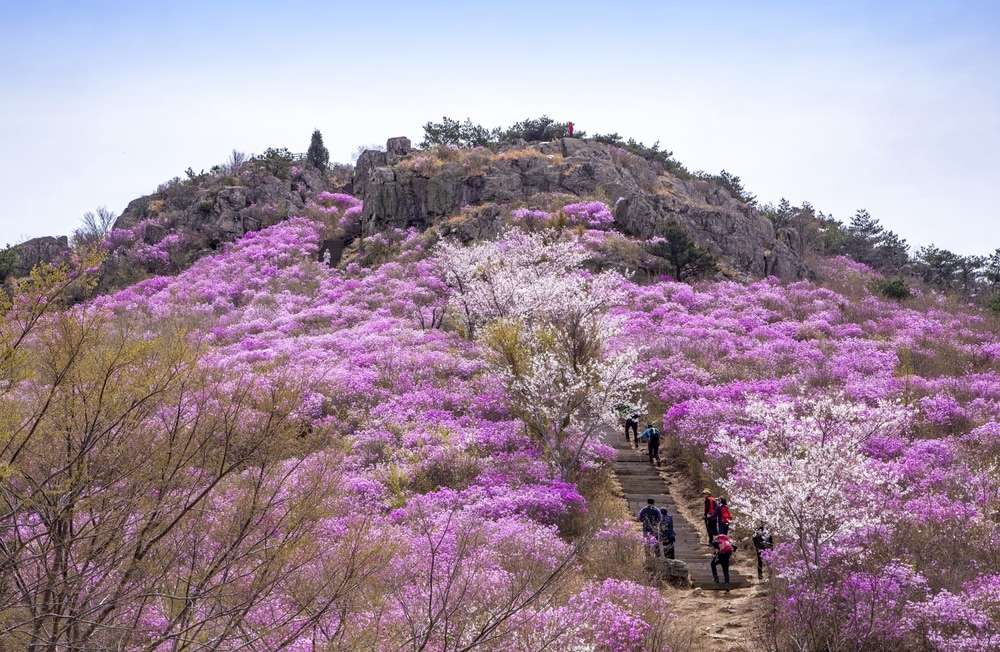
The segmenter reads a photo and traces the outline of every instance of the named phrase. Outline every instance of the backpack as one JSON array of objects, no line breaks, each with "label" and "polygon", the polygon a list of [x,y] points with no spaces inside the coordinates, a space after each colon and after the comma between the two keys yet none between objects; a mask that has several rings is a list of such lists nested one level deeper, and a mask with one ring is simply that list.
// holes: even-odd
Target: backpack
[{"label": "backpack", "polygon": [[658,509],[652,506],[648,506],[642,509],[639,516],[645,530],[651,532],[656,532],[658,526],[662,519],[662,517]]},{"label": "backpack", "polygon": [[719,535],[718,540],[718,550],[720,554],[730,554],[734,551],[734,547],[729,537],[725,535]]},{"label": "backpack", "polygon": [[660,532],[661,538],[673,543],[675,539],[675,536],[672,516],[668,514],[664,516],[661,511]]}]

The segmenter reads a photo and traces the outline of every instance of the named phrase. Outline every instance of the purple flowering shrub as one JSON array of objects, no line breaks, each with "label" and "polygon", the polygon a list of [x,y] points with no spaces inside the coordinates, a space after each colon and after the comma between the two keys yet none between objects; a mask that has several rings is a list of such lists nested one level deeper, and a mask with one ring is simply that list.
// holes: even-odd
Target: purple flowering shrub
[{"label": "purple flowering shrub", "polygon": [[[85,534],[108,526],[115,545],[79,544],[66,552],[45,511],[23,508],[12,533],[1,534],[24,587],[5,608],[39,609],[57,568],[74,567],[74,601],[66,618],[86,614],[89,642],[109,647],[171,649],[183,636],[213,638],[221,649],[311,649],[328,645],[356,649],[464,649],[484,641],[514,649],[583,649],[637,651],[650,648],[668,612],[656,590],[586,573],[577,543],[562,536],[560,528],[589,509],[576,481],[600,473],[609,452],[594,439],[610,413],[606,404],[634,385],[607,387],[606,401],[584,401],[558,430],[526,424],[523,401],[550,397],[548,374],[565,363],[562,351],[538,343],[536,375],[502,375],[482,342],[440,328],[453,293],[441,268],[414,233],[387,234],[400,257],[376,268],[336,270],[316,258],[331,225],[347,229],[360,213],[360,202],[346,195],[323,194],[312,205],[322,219],[296,217],[244,237],[174,276],[156,276],[66,312],[65,318],[106,337],[100,355],[129,355],[129,383],[115,379],[127,416],[108,429],[122,438],[98,442],[87,470],[72,475],[86,501],[73,526]],[[620,278],[592,276],[576,268],[582,257],[573,247],[557,248],[552,275],[565,272],[556,309],[573,313],[591,337],[616,332],[618,322],[601,316]],[[514,268],[500,281],[517,304],[551,296]],[[598,383],[635,364],[634,356],[618,353],[585,362]],[[18,386],[18,400],[25,410],[45,402],[46,383],[37,379]],[[144,233],[110,235],[111,250],[135,253]],[[534,324],[539,330],[561,326],[552,314]],[[146,375],[155,391],[138,405]],[[589,385],[566,385],[586,400]],[[486,306],[476,323],[489,332]],[[86,550],[102,563],[78,562]],[[151,468],[140,483],[134,468]],[[629,545],[628,535],[619,534],[614,545]],[[172,246],[169,234],[151,245]],[[65,641],[76,632],[51,634]]]},{"label": "purple flowering shrub", "polygon": [[111,263],[123,266],[137,264],[152,271],[175,271],[173,256],[187,244],[188,239],[183,233],[168,233],[163,222],[155,218],[150,218],[141,221],[131,228],[118,228],[111,230],[101,243],[101,247],[106,251]]},{"label": "purple flowering shrub", "polygon": [[1000,507],[1000,478],[997,473],[1000,424],[1000,366],[994,353],[1000,340],[982,315],[952,308],[931,294],[907,306],[874,296],[866,289],[874,273],[863,266],[835,260],[828,263],[830,278],[849,295],[806,282],[783,284],[772,278],[747,285],[734,283],[633,285],[622,312],[625,340],[644,346],[638,371],[650,377],[650,392],[663,408],[665,426],[729,496],[738,527],[750,529],[761,520],[776,534],[776,548],[767,554],[776,580],[774,619],[780,641],[797,649],[891,648],[948,650],[997,649],[1000,645],[1000,605],[997,601],[1000,540],[996,516]]},{"label": "purple flowering shrub", "polygon": [[601,231],[610,229],[614,221],[614,217],[608,205],[600,201],[588,201],[572,203],[565,205],[558,211],[552,212],[531,208],[522,208],[516,209],[511,213],[512,223],[516,226],[528,228],[536,228],[568,226]]},{"label": "purple flowering shrub", "polygon": [[610,227],[614,221],[614,217],[609,208],[605,203],[598,201],[572,203],[563,207],[562,211],[566,215],[569,224],[583,226],[594,229],[602,229]]}]

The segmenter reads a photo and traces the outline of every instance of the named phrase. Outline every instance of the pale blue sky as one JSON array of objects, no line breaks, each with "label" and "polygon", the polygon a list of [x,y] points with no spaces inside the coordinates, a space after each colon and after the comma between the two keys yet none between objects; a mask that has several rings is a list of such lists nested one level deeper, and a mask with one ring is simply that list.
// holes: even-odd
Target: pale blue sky
[{"label": "pale blue sky", "polygon": [[498,125],[545,113],[591,131],[614,131],[650,142],[658,139],[691,169],[734,171],[764,200],[807,201],[844,219],[861,206],[915,244],[934,243],[966,254],[1000,248],[1000,205],[993,195],[1000,185],[1000,2],[603,2],[387,2],[14,2],[0,1],[0,243],[71,231],[86,210],[105,204],[114,211],[189,167],[208,168],[236,148],[253,153],[274,145],[304,151],[312,128],[321,128],[333,158],[346,161],[358,146],[402,134],[419,141],[421,123],[447,115]]}]

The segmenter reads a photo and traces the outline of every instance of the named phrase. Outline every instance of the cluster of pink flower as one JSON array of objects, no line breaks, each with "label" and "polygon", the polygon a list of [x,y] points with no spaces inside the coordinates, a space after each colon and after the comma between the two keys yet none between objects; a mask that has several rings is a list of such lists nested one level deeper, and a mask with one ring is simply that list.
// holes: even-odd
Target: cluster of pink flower
[{"label": "cluster of pink flower", "polygon": [[[609,207],[601,201],[590,201],[567,204],[560,210],[565,217],[565,223],[574,226],[581,226],[589,229],[604,230],[610,228],[614,221],[614,217]],[[511,214],[516,224],[532,227],[547,226],[553,219],[554,215],[549,212],[537,209],[525,208],[515,209]]]},{"label": "cluster of pink flower", "polygon": [[640,371],[651,377],[650,391],[663,404],[665,424],[694,455],[701,456],[748,529],[764,520],[780,541],[769,557],[779,580],[779,621],[802,648],[922,646],[944,650],[996,649],[1000,646],[999,579],[996,563],[1000,539],[996,518],[1000,497],[996,463],[1000,448],[1000,370],[995,329],[979,314],[948,308],[937,297],[920,297],[920,309],[881,299],[863,290],[872,272],[861,265],[829,261],[841,285],[859,290],[851,297],[807,282],[784,284],[772,279],[746,285],[723,281],[695,287],[671,282],[632,287],[623,310],[627,341],[645,345]]},{"label": "cluster of pink flower", "polygon": [[155,269],[165,270],[171,262],[171,255],[186,243],[185,235],[178,233],[167,233],[161,220],[154,218],[146,218],[130,228],[115,228],[102,241],[103,248],[111,255]]},{"label": "cluster of pink flower", "polygon": [[580,225],[595,229],[609,228],[614,221],[614,217],[609,208],[605,203],[598,201],[592,201],[568,204],[562,209],[571,224]]},{"label": "cluster of pink flower", "polygon": [[[382,567],[364,568],[371,586],[388,586],[393,595],[367,606],[364,599],[339,607],[301,639],[303,649],[323,643],[324,631],[343,637],[343,617],[355,628],[373,627],[397,641],[420,635],[430,647],[445,649],[443,640],[461,640],[492,622],[489,637],[501,636],[512,649],[531,649],[539,636],[558,649],[641,650],[651,625],[636,614],[632,601],[665,611],[657,593],[625,582],[584,583],[570,599],[550,600],[513,609],[551,575],[557,577],[572,548],[558,533],[558,525],[587,507],[576,486],[562,480],[512,413],[506,388],[488,372],[482,351],[472,342],[436,328],[449,296],[440,272],[430,260],[402,258],[374,269],[338,271],[315,260],[324,225],[299,216],[226,246],[221,253],[201,259],[178,276],[152,278],[92,302],[91,309],[148,316],[152,328],[162,317],[181,318],[209,350],[203,362],[234,378],[256,377],[261,384],[290,377],[307,390],[297,415],[320,441],[320,451],[289,465],[288,476],[297,490],[308,491],[313,477],[326,475],[337,488],[338,514],[316,535],[330,569],[347,559],[358,536],[401,543],[399,554]],[[247,622],[275,629],[274,641],[285,640],[293,600],[277,597],[249,612]],[[126,618],[142,624],[150,641],[169,634],[168,606],[151,602]],[[351,196],[323,193],[315,203],[341,221],[359,216],[361,204]],[[194,552],[211,544],[212,532],[187,532],[176,548]],[[309,583],[310,563],[287,581],[289,593]],[[212,509],[222,513],[234,508],[234,490],[218,495]]]},{"label": "cluster of pink flower", "polygon": [[322,214],[336,217],[334,227],[341,229],[348,229],[357,223],[363,210],[363,203],[351,194],[324,192],[318,194],[314,202],[310,203],[309,207]]},{"label": "cluster of pink flower", "polygon": [[[419,232],[393,231],[366,239],[366,245],[399,254],[377,268],[332,269],[316,259],[320,243],[335,228],[353,228],[363,208],[353,196],[323,193],[310,205],[321,221],[298,217],[245,237],[174,277],[156,277],[92,302],[87,309],[147,316],[150,330],[169,319],[182,321],[206,349],[202,364],[264,387],[292,378],[304,393],[295,413],[313,447],[302,458],[289,454],[283,481],[259,484],[276,495],[269,530],[279,534],[298,497],[316,494],[316,509],[328,515],[311,534],[320,553],[295,569],[245,616],[249,626],[267,632],[267,644],[306,648],[365,631],[438,649],[485,634],[513,649],[531,649],[537,639],[554,649],[642,650],[652,626],[633,606],[664,612],[656,592],[624,581],[589,581],[530,604],[519,601],[546,588],[572,550],[557,529],[588,507],[577,486],[555,468],[519,418],[509,380],[495,374],[478,344],[437,327],[458,299],[470,334],[486,321],[569,301],[600,313],[608,360],[643,351],[635,370],[665,409],[665,426],[706,463],[744,525],[767,522],[779,542],[767,556],[776,574],[777,624],[798,649],[918,647],[969,650],[999,646],[996,512],[1000,506],[996,461],[1000,451],[1000,340],[980,316],[951,308],[933,295],[917,297],[920,308],[901,306],[864,291],[872,271],[837,259],[828,264],[844,294],[809,283],[636,284],[595,274],[568,278],[586,255],[569,230],[520,233],[478,248],[444,247],[432,258]],[[344,600],[305,632],[296,629],[295,594],[317,576],[358,562],[359,550],[379,550],[381,542],[391,542],[392,555],[363,567],[367,598]],[[170,605],[151,600],[122,615],[121,623],[138,623],[150,642],[171,634]],[[201,553],[221,546],[224,531],[179,529],[174,543],[183,567],[194,568]],[[604,230],[614,221],[610,210],[598,201],[563,207],[568,223]],[[519,386],[523,397],[548,397],[559,360],[538,356],[537,372]],[[237,517],[239,482],[218,488],[209,512]],[[632,546],[635,534],[613,523],[594,540]],[[522,208],[512,216],[527,226],[548,226],[549,214]],[[110,235],[114,247],[130,248],[146,234],[135,230]],[[606,296],[622,302],[605,321]],[[358,646],[380,648],[377,641],[357,639]],[[101,601],[101,582],[96,582],[92,599]]]}]

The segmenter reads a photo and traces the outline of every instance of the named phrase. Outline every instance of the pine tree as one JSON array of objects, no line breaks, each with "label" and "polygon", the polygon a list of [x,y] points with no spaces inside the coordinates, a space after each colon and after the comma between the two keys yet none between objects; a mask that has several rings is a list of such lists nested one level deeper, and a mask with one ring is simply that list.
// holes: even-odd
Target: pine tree
[{"label": "pine tree", "polygon": [[879,269],[898,271],[908,264],[909,260],[909,246],[906,241],[893,231],[886,231],[880,243],[876,248],[876,265]]},{"label": "pine tree", "polygon": [[971,255],[969,256],[958,256],[956,263],[956,279],[961,290],[966,296],[972,296],[976,292],[986,261],[986,257],[982,256]]},{"label": "pine tree", "polygon": [[329,163],[329,153],[326,147],[324,146],[321,132],[318,129],[313,132],[310,145],[307,154],[307,162],[314,167],[320,170],[326,170]]},{"label": "pine tree", "polygon": [[985,280],[991,290],[996,291],[1000,291],[1000,248],[998,248],[985,260],[984,276]]},{"label": "pine tree", "polygon": [[649,249],[652,254],[666,260],[673,274],[675,280],[680,281],[707,276],[716,271],[717,263],[714,257],[710,252],[696,244],[683,227],[675,223],[670,223],[666,227],[663,239]]},{"label": "pine tree", "polygon": [[952,289],[959,271],[960,263],[959,256],[947,250],[939,248],[932,244],[923,247],[918,251],[916,256],[920,266],[920,270],[924,281],[943,289]]}]

